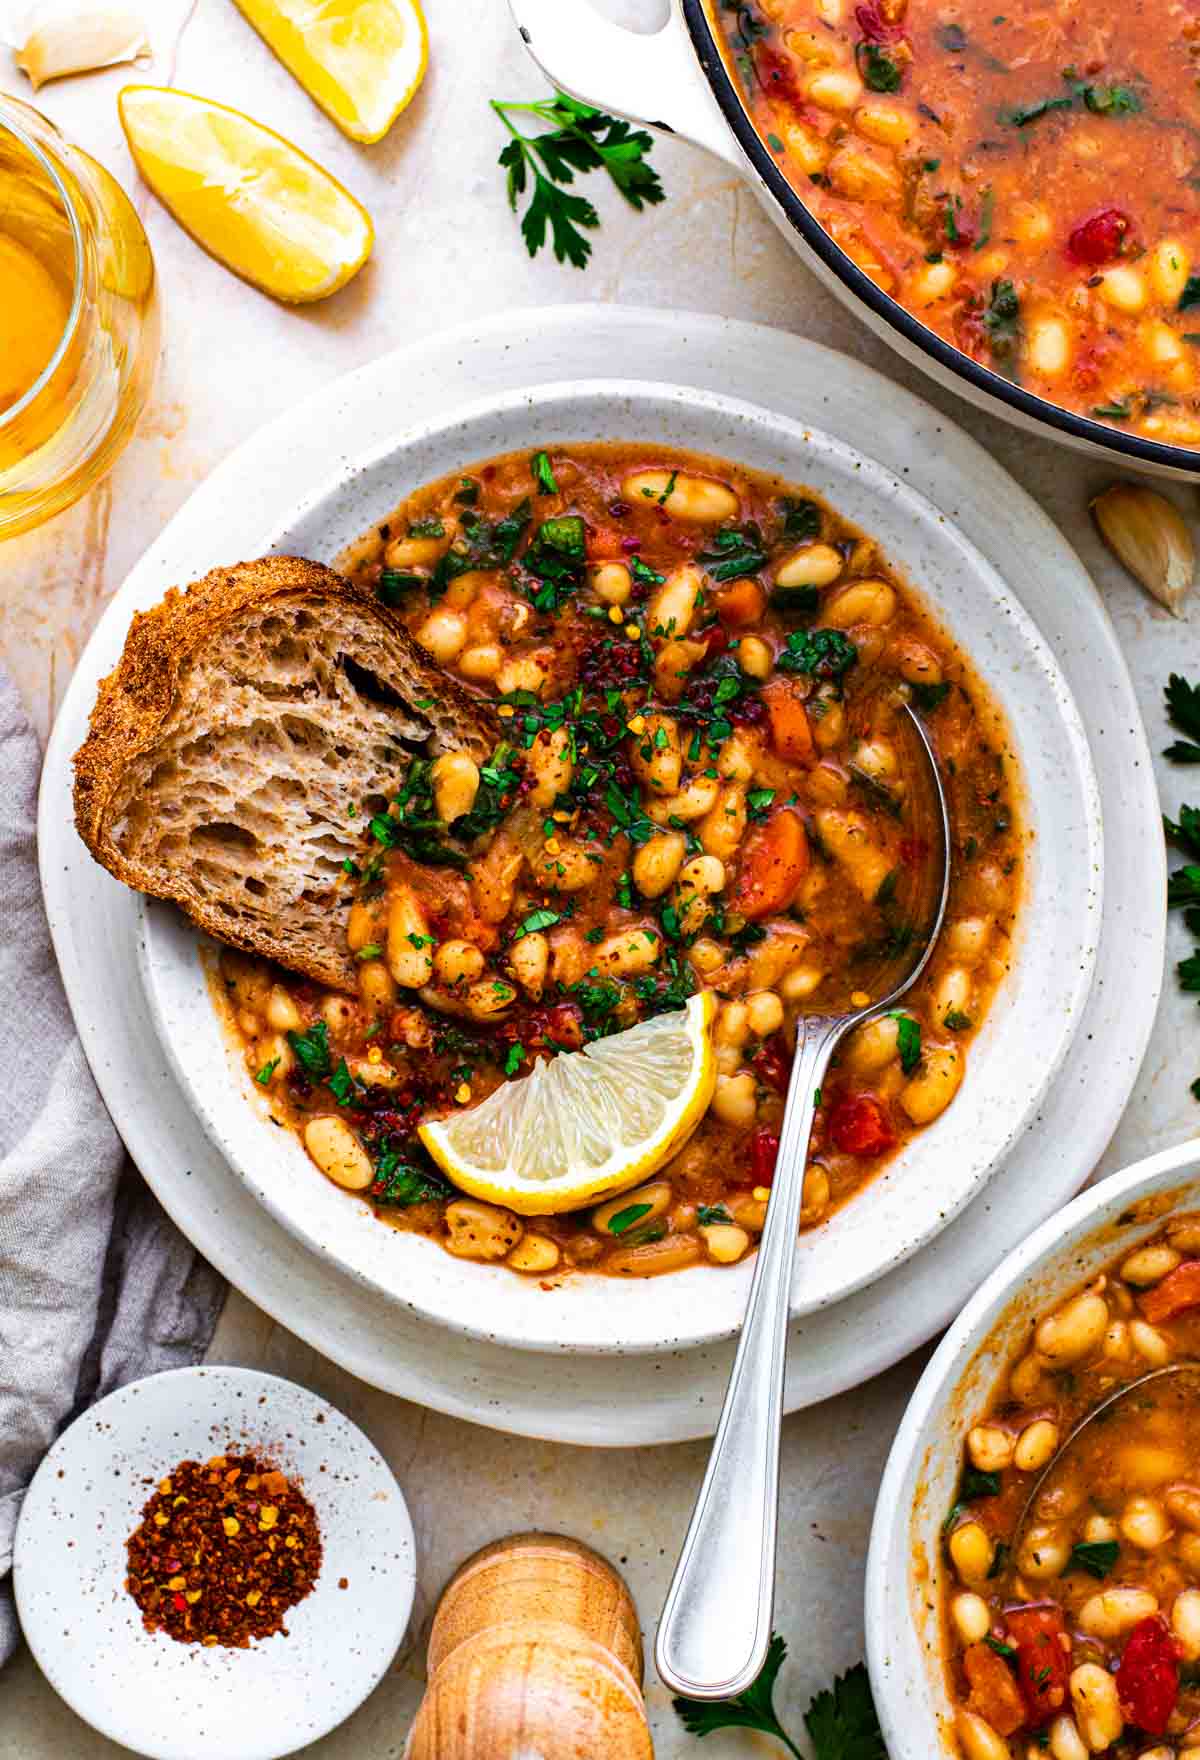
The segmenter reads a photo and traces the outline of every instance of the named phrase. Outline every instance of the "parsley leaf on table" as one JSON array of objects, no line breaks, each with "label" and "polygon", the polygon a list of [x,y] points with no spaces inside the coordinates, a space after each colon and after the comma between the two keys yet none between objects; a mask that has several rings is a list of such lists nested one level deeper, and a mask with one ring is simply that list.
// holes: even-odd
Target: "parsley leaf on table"
[{"label": "parsley leaf on table", "polygon": [[[1167,909],[1183,908],[1186,929],[1200,942],[1200,808],[1182,804],[1176,821],[1164,816],[1164,829],[1167,840],[1181,849],[1188,860],[1168,875]],[[1172,761],[1183,764],[1200,764],[1200,689],[1181,676],[1172,673],[1165,692],[1168,719],[1177,730],[1189,737],[1166,748],[1164,755]],[[1187,993],[1200,993],[1200,948],[1199,944],[1195,951],[1176,965],[1180,987]],[[1200,1102],[1200,1084],[1200,1079],[1190,1085],[1193,1096]]]},{"label": "parsley leaf on table", "polygon": [[[887,1760],[865,1666],[860,1663],[835,1681],[832,1687],[817,1694],[803,1717],[817,1760]],[[673,1706],[688,1732],[700,1738],[723,1728],[746,1728],[772,1735],[800,1760],[801,1752],[780,1724],[773,1705],[773,1692],[787,1651],[783,1638],[775,1633],[763,1669],[754,1683],[734,1699],[715,1702],[675,1698]]]},{"label": "parsley leaf on table", "polygon": [[[550,237],[556,259],[584,270],[593,249],[585,233],[600,226],[599,214],[588,198],[567,192],[577,176],[599,170],[606,171],[620,193],[637,212],[666,199],[661,181],[647,158],[653,144],[650,134],[557,92],[553,98],[531,103],[491,100],[491,107],[512,136],[498,159],[506,171],[509,203],[514,212],[532,186],[532,196],[522,220],[522,231],[530,257],[535,256]],[[548,132],[524,135],[510,118],[525,115],[547,125]]]},{"label": "parsley leaf on table", "polygon": [[1176,742],[1165,750],[1164,755],[1173,761],[1181,763],[1200,763],[1200,687],[1195,686],[1179,675],[1171,674],[1165,693],[1169,720],[1174,727],[1189,737],[1185,740]]}]

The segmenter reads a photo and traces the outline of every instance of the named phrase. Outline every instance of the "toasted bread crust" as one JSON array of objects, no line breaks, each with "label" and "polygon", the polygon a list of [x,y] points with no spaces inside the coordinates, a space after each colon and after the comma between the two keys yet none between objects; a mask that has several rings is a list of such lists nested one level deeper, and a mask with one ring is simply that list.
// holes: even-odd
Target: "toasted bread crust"
[{"label": "toasted bread crust", "polygon": [[274,959],[323,983],[350,990],[356,989],[355,964],[338,940],[337,920],[330,918],[330,945],[318,948],[287,933],[287,925],[246,930],[203,904],[183,874],[150,875],[126,854],[112,833],[118,797],[130,767],[156,749],[177,700],[184,670],[204,651],[217,656],[223,639],[254,608],[279,599],[311,608],[341,602],[372,622],[395,649],[400,678],[385,681],[408,701],[433,704],[408,718],[427,724],[431,749],[463,749],[481,761],[499,740],[499,723],[490,707],[444,673],[412,638],[399,617],[364,587],[317,563],[281,554],[217,569],[184,590],[171,589],[155,609],[135,615],[117,668],[101,681],[86,740],[75,756],[74,810],[77,830],[96,860],[127,886],[177,903],[206,933],[245,952]]}]

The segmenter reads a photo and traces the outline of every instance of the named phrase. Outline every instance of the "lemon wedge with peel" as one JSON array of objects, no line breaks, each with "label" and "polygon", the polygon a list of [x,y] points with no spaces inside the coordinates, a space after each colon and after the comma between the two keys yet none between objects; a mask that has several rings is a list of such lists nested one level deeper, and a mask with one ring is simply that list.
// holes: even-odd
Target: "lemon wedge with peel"
[{"label": "lemon wedge with peel", "polygon": [[289,141],[237,111],[196,96],[161,87],[129,85],[119,95],[120,118],[141,177],[184,229],[217,260],[259,289],[286,303],[310,303],[336,292],[356,274],[370,255],[374,236],[370,215],[341,184]]},{"label": "lemon wedge with peel", "polygon": [[683,1010],[658,1016],[573,1052],[537,1064],[528,1076],[500,1087],[475,1108],[422,1124],[418,1133],[436,1162],[455,1184],[471,1194],[525,1215],[550,1214],[582,1208],[625,1190],[656,1170],[689,1136],[707,1108],[715,1086],[716,1068],[710,1030],[716,1004],[712,993],[695,994]]},{"label": "lemon wedge with peel", "polygon": [[382,138],[419,88],[428,66],[428,33],[419,0],[234,0],[241,11],[309,95],[349,137],[368,144]]}]

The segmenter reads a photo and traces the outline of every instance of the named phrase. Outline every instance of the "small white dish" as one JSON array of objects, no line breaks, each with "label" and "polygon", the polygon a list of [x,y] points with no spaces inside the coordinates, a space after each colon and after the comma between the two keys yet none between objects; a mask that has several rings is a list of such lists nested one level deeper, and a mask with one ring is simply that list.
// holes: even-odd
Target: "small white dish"
[{"label": "small white dish", "polygon": [[[953,1715],[946,1688],[940,1603],[945,1557],[941,1530],[961,1473],[963,1435],[1007,1362],[1028,1339],[1030,1324],[1114,1259],[1160,1229],[1173,1211],[1195,1209],[1200,1198],[1200,1138],[1141,1161],[1087,1190],[1017,1247],[984,1283],[946,1335],[919,1382],[894,1440],[876,1506],[867,1565],[865,1615],[868,1667],[890,1760],[930,1760],[959,1751],[945,1739]],[[1152,1214],[1132,1210],[1152,1199]]]},{"label": "small white dish", "polygon": [[[1068,684],[1050,649],[1002,576],[934,504],[876,461],[822,430],[745,402],[689,388],[598,380],[490,396],[443,422],[418,424],[344,470],[277,535],[274,549],[330,557],[390,513],[399,493],[499,453],[581,441],[670,438],[673,443],[772,474],[816,492],[876,540],[975,667],[1005,713],[1024,788],[1026,886],[1011,969],[969,1054],[967,1078],[953,1106],[820,1229],[802,1236],[796,1258],[791,1311],[798,1316],[828,1307],[879,1278],[926,1244],[981,1190],[1029,1125],[1074,1038],[1090,990],[1099,938],[1103,849],[1099,794],[1083,727]],[[318,1172],[292,1134],[280,1130],[213,1012],[195,931],[168,907],[145,906],[143,977],[163,1045],[208,1134],[257,1197],[284,1226],[379,1293],[452,1330],[485,1334],[517,1348],[574,1352],[650,1351],[709,1342],[735,1333],[744,1313],[753,1263],[731,1270],[700,1266],[666,1277],[624,1283],[576,1274],[552,1292],[505,1269],[456,1259],[422,1236],[390,1230]]]},{"label": "small white dish", "polygon": [[[26,1493],[16,1534],[13,1580],[21,1625],[36,1660],[53,1687],[78,1715],[114,1741],[154,1760],[278,1760],[342,1724],[378,1684],[401,1644],[415,1591],[415,1548],[407,1506],[389,1467],[362,1432],[333,1407],[298,1385],[256,1371],[204,1366],[152,1376],[119,1389],[81,1416],[50,1449]],[[315,1587],[287,1616],[287,1631],[242,1650],[188,1645],[144,1629],[141,1611],[125,1589],[126,1544],[157,1481],[184,1459],[204,1460],[234,1447],[270,1460],[299,1484],[317,1514],[325,1553]]]}]

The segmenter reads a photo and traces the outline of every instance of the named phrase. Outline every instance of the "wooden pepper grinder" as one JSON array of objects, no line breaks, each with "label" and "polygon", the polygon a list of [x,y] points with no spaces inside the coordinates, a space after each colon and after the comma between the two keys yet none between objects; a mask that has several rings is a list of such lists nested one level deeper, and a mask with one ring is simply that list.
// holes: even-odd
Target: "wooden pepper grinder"
[{"label": "wooden pepper grinder", "polygon": [[624,1581],[606,1560],[579,1542],[556,1535],[529,1533],[492,1543],[466,1561],[448,1584],[435,1615],[428,1648],[428,1685],[405,1748],[405,1760],[654,1760],[642,1693],[642,1649],[638,1615]]}]

